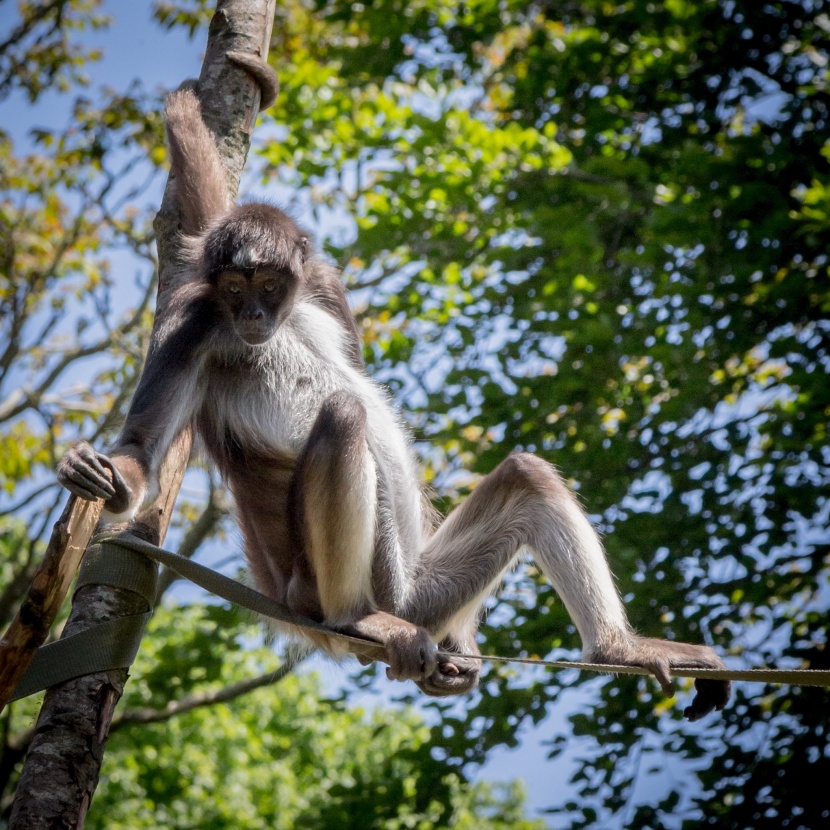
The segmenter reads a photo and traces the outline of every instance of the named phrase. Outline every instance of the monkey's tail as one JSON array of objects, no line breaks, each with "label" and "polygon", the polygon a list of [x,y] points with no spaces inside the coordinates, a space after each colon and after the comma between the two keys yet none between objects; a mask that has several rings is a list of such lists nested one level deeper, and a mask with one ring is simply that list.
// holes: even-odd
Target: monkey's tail
[{"label": "monkey's tail", "polygon": [[202,233],[213,221],[227,212],[232,205],[225,173],[214,137],[204,122],[199,101],[191,86],[184,86],[167,96],[165,114],[172,175],[178,204],[183,216],[183,231],[187,234],[194,235]]}]

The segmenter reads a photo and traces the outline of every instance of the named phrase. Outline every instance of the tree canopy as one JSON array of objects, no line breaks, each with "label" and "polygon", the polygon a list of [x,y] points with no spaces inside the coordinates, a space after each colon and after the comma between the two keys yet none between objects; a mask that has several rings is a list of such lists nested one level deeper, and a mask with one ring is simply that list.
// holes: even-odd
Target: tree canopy
[{"label": "tree canopy", "polygon": [[[281,94],[256,135],[262,188],[286,198],[345,272],[373,373],[389,384],[410,423],[435,501],[446,510],[510,451],[529,448],[558,465],[601,529],[632,623],[645,634],[713,643],[733,666],[828,665],[828,385],[830,186],[828,13],[817,0],[658,0],[531,2],[512,0],[380,0],[370,3],[289,0],[279,4],[270,59],[280,74]],[[0,50],[0,93],[37,99],[60,84],[76,96],[68,129],[39,129],[29,150],[0,142],[0,309],[0,484],[3,494],[1,617],[12,613],[60,497],[49,474],[63,447],[78,434],[100,442],[129,401],[149,331],[152,261],[150,196],[163,155],[158,94],[142,87],[78,95],[87,49],[83,26],[104,24],[92,0],[31,0]],[[825,690],[740,684],[727,711],[696,726],[681,721],[682,700],[664,701],[651,681],[526,673],[491,666],[481,691],[458,707],[433,704],[431,743],[415,738],[412,751],[431,755],[462,776],[498,745],[514,745],[524,723],[546,730],[552,755],[576,753],[574,779],[550,793],[551,827],[576,828],[621,821],[626,827],[818,827],[830,814],[812,782],[829,778]],[[523,569],[494,603],[484,649],[501,654],[571,655],[579,640],[553,590]],[[207,501],[183,498],[178,520],[190,552],[210,533],[229,529],[221,486],[209,480]],[[154,5],[157,23],[202,37],[212,4],[192,0]],[[543,719],[573,686],[584,686],[584,706],[561,730]],[[685,779],[671,782],[652,774],[668,754],[684,762]],[[177,729],[204,736],[207,709]],[[359,731],[361,718],[333,708],[330,716]],[[233,712],[241,730],[253,728],[252,713]],[[387,753],[401,746],[389,729]],[[141,754],[123,743],[123,758]]]}]

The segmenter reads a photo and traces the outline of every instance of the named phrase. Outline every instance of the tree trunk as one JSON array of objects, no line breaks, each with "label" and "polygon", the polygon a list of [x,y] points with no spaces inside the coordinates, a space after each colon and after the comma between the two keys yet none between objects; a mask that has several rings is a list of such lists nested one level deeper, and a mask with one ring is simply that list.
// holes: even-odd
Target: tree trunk
[{"label": "tree trunk", "polygon": [[[99,777],[100,768],[114,710],[127,678],[127,670],[115,670],[72,680],[47,692],[23,769],[9,824],[10,830],[31,830],[35,828],[82,828]],[[230,189],[235,194],[250,142],[250,130],[258,110],[259,90],[245,72],[224,60],[225,52],[235,50],[267,56],[274,16],[275,0],[219,0],[209,32],[207,49],[198,85],[205,120],[216,136],[227,170]],[[190,452],[191,434],[183,434],[173,445],[161,469],[159,500],[138,516],[131,530],[156,546],[163,542]],[[128,590],[106,586],[86,585],[77,592],[63,636],[72,635],[106,620],[147,611],[143,598]],[[159,290],[153,343],[165,311],[165,293],[170,284],[171,265],[176,255],[180,217],[169,183],[155,225],[159,258]]]}]

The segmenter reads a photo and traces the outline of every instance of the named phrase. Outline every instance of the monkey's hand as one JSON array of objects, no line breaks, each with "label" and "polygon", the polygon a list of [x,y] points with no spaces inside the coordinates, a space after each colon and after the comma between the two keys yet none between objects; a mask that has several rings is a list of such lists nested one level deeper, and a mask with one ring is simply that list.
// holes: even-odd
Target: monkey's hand
[{"label": "monkey's hand", "polygon": [[107,511],[114,514],[124,513],[129,507],[134,495],[115,465],[107,456],[94,450],[90,444],[84,441],[78,441],[61,459],[57,468],[57,478],[59,483],[76,496],[86,500],[104,499],[107,503]]},{"label": "monkey's hand", "polygon": [[[668,641],[631,635],[627,643],[587,655],[587,659],[598,663],[637,666],[647,669],[655,676],[667,696],[674,696],[674,686],[671,676],[671,668],[727,669],[726,665],[709,647]],[[714,710],[722,710],[730,698],[731,686],[730,681],[695,679],[696,694],[690,706],[684,709],[684,716],[691,721],[698,720]]]}]

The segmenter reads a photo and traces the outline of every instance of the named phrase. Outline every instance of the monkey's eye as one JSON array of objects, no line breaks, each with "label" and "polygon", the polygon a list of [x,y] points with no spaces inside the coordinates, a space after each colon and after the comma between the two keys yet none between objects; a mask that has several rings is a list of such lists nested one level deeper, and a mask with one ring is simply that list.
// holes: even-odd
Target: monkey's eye
[{"label": "monkey's eye", "polygon": [[277,287],[276,281],[271,280],[266,282],[265,282],[263,286],[263,290],[268,293],[271,293],[275,291]]},{"label": "monkey's eye", "polygon": [[231,283],[226,286],[226,290],[231,294],[240,294],[242,291],[242,287],[237,283]]}]

